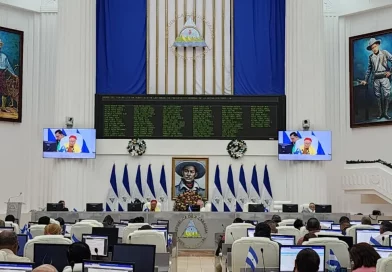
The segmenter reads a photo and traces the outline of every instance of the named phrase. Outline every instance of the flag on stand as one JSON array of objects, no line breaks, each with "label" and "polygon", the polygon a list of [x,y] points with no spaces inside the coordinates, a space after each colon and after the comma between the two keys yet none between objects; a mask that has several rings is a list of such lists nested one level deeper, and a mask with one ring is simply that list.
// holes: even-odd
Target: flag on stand
[{"label": "flag on stand", "polygon": [[162,207],[164,207],[165,208],[161,210],[168,210],[168,197],[166,179],[165,170],[164,165],[162,165],[160,177],[160,187],[159,200],[161,203]]},{"label": "flag on stand", "polygon": [[139,164],[136,175],[135,182],[131,195],[133,199],[134,202],[136,198],[142,202],[145,202],[142,185],[141,172],[141,167]]},{"label": "flag on stand", "polygon": [[332,249],[330,249],[329,260],[327,263],[329,267],[328,266],[328,271],[340,271],[341,267],[341,266],[337,258]]},{"label": "flag on stand", "polygon": [[223,211],[223,196],[220,179],[220,172],[219,165],[216,166],[216,167],[214,183],[213,195],[211,203],[211,211],[214,212],[219,212]]},{"label": "flag on stand", "polygon": [[127,206],[130,201],[131,203],[131,195],[130,191],[129,178],[128,173],[127,164],[125,164],[124,169],[122,184],[120,185],[119,192],[119,201],[118,210],[121,211],[127,211]]},{"label": "flag on stand", "polygon": [[246,182],[244,169],[243,166],[244,165],[241,165],[239,177],[239,180],[237,188],[236,197],[236,210],[237,212],[241,212],[244,211],[244,207],[248,202],[248,195]]},{"label": "flag on stand", "polygon": [[256,268],[258,263],[258,258],[256,253],[252,247],[250,245],[247,256],[245,263],[245,267],[249,266],[253,272]]},{"label": "flag on stand", "polygon": [[370,244],[371,244],[375,246],[381,246],[381,243],[371,236],[370,241],[369,240]]},{"label": "flag on stand", "polygon": [[224,203],[224,211],[227,212],[235,212],[236,205],[236,201],[234,183],[233,174],[231,165],[230,164],[228,171],[227,183],[227,187],[225,192]]},{"label": "flag on stand", "polygon": [[115,165],[114,163],[113,165],[110,180],[110,187],[107,195],[106,204],[106,211],[116,211],[118,207],[118,193],[116,180]]},{"label": "flag on stand", "polygon": [[269,175],[267,165],[265,165],[263,182],[262,201],[262,203],[265,207],[266,211],[269,211],[272,204],[273,198],[272,191],[271,189]]},{"label": "flag on stand", "polygon": [[27,224],[25,224],[21,230],[20,228],[20,233],[23,234],[25,234],[28,230]]},{"label": "flag on stand", "polygon": [[261,196],[259,184],[258,180],[258,176],[257,172],[256,165],[254,165],[252,173],[251,184],[249,192],[249,198],[252,203],[261,203]]},{"label": "flag on stand", "polygon": [[147,187],[143,194],[146,200],[150,202],[151,200],[156,199],[156,197],[154,185],[152,172],[151,168],[151,164],[149,164],[147,175],[147,179],[146,184],[147,182]]}]

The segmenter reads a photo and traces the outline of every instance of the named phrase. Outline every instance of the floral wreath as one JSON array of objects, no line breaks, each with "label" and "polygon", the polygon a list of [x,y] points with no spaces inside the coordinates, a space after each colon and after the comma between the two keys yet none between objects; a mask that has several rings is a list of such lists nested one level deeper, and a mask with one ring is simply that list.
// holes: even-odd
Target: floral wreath
[{"label": "floral wreath", "polygon": [[231,141],[230,142],[227,147],[227,151],[231,158],[238,159],[242,157],[243,157],[247,150],[247,146],[245,142],[246,141],[236,139]]},{"label": "floral wreath", "polygon": [[144,140],[140,139],[136,138],[138,139],[133,139],[130,141],[128,143],[127,149],[129,154],[131,154],[131,156],[142,156],[146,151],[146,144]]},{"label": "floral wreath", "polygon": [[177,211],[187,211],[188,209],[188,205],[193,206],[191,205],[196,205],[198,200],[202,200],[202,197],[194,191],[187,191],[177,196],[176,200],[175,198],[174,209],[172,210]]}]

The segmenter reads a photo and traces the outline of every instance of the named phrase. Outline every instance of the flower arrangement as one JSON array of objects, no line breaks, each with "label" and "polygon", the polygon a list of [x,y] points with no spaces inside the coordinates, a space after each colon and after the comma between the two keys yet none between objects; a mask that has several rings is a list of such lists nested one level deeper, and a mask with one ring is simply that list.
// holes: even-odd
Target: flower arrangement
[{"label": "flower arrangement", "polygon": [[236,139],[231,141],[230,142],[227,147],[227,151],[231,158],[238,159],[244,156],[244,155],[247,150],[247,146],[245,142],[246,141]]},{"label": "flower arrangement", "polygon": [[199,195],[194,191],[187,191],[177,196],[176,200],[175,201],[173,210],[176,211],[188,211],[188,205],[196,205],[198,200],[202,200],[202,197]]},{"label": "flower arrangement", "polygon": [[145,153],[146,149],[146,144],[144,140],[140,139],[132,139],[132,140],[128,142],[128,146],[127,147],[128,153],[132,156],[141,156]]}]

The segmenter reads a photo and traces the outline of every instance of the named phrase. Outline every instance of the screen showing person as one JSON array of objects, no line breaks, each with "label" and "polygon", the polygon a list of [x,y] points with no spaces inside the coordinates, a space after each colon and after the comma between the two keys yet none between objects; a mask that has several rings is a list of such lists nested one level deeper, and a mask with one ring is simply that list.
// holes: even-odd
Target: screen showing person
[{"label": "screen showing person", "polygon": [[96,148],[96,133],[95,129],[59,129],[45,128],[43,131],[43,158],[95,158]]},{"label": "screen showing person", "polygon": [[325,271],[325,246],[288,246],[282,245],[280,248],[280,272],[290,272],[294,271],[296,257],[300,251],[306,248],[309,248],[313,250],[319,255],[320,261],[319,270],[317,270],[321,272]]},{"label": "screen showing person", "polygon": [[374,246],[374,248],[376,251],[381,257],[382,258],[388,258],[391,253],[392,255],[392,247],[382,246]]},{"label": "screen showing person", "polygon": [[134,264],[128,263],[109,262],[99,261],[84,261],[83,264],[83,272],[116,272],[120,271],[127,272],[134,272]]},{"label": "screen showing person", "polygon": [[28,272],[33,270],[33,264],[31,263],[26,263],[8,262],[1,262],[0,265],[0,271],[19,272]]},{"label": "screen showing person", "polygon": [[331,131],[279,131],[278,136],[278,156],[279,160],[332,160],[332,152]]},{"label": "screen showing person", "polygon": [[89,246],[92,256],[105,256],[105,258],[108,254],[108,236],[98,235],[82,234],[83,242],[84,242]]},{"label": "screen showing person", "polygon": [[[356,229],[356,243],[360,243],[362,242],[372,244],[374,244],[373,239],[374,241],[376,237],[380,235],[380,234],[379,230],[373,229]],[[371,228],[371,226],[368,227]]]},{"label": "screen showing person", "polygon": [[271,240],[277,242],[282,245],[295,245],[295,236],[293,235],[271,235]]}]

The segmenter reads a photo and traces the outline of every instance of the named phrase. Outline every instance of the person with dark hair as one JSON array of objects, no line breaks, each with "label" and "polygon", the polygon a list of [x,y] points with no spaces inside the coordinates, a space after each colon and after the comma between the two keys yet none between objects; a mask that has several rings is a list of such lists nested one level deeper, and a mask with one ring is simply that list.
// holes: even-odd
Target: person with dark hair
[{"label": "person with dark hair", "polygon": [[149,225],[145,225],[141,226],[138,230],[152,230],[153,228]]},{"label": "person with dark hair", "polygon": [[304,236],[303,241],[304,242],[306,242],[313,238],[317,238],[317,235],[313,233],[308,233]]},{"label": "person with dark hair", "polygon": [[339,219],[340,229],[341,230],[343,235],[346,235],[346,232],[347,228],[351,227],[350,220],[348,217],[344,216],[343,216]]},{"label": "person with dark hair", "polygon": [[303,209],[302,212],[303,213],[315,213],[315,203],[311,202],[308,207]]},{"label": "person with dark hair", "polygon": [[69,211],[69,210],[67,207],[66,209],[65,202],[64,200],[61,200],[57,203],[62,204],[62,210],[60,211]]},{"label": "person with dark hair", "polygon": [[385,239],[389,240],[389,235],[392,235],[392,223],[388,221],[383,221],[381,222],[380,231],[380,235],[375,238],[382,246],[383,244]]},{"label": "person with dark hair", "polygon": [[19,248],[18,239],[16,233],[12,231],[4,231],[0,233],[0,252],[4,254],[5,260],[3,261],[14,262],[30,262],[32,261],[25,257],[21,257],[17,256],[18,246]]},{"label": "person with dark hair", "polygon": [[318,272],[319,270],[320,262],[320,258],[318,254],[312,249],[308,248],[301,250],[296,257],[295,263],[295,267],[294,272]]},{"label": "person with dark hair", "polygon": [[350,253],[350,260],[351,258],[353,264],[352,271],[353,272],[376,272],[376,268],[377,260],[381,258],[380,256],[372,246],[367,243],[360,243],[352,246],[349,253]]},{"label": "person with dark hair", "polygon": [[244,221],[240,218],[235,218],[233,222],[234,223],[243,223]]},{"label": "person with dark hair", "polygon": [[133,223],[144,223],[144,217],[137,217],[133,219]]},{"label": "person with dark hair", "polygon": [[299,151],[299,146],[296,146],[297,141],[300,139],[298,134],[296,132],[292,132],[291,134],[290,132],[291,149],[290,152],[291,150],[290,154],[297,154]]},{"label": "person with dark hair", "polygon": [[110,216],[112,215],[108,215],[104,218],[103,223],[104,228],[113,228],[115,227],[114,223],[114,219]]},{"label": "person with dark hair", "polygon": [[68,263],[71,265],[64,268],[63,272],[79,272],[83,271],[83,266],[82,268],[83,260],[87,260],[91,259],[91,252],[89,247],[86,243],[82,242],[76,242],[72,244],[71,244],[68,249],[67,255]]},{"label": "person with dark hair", "polygon": [[[316,218],[311,218],[307,221],[306,225],[306,229],[309,231],[307,232],[314,234],[320,231],[321,227],[319,220]],[[297,244],[301,246],[304,240],[304,237],[303,237],[299,239]]]},{"label": "person with dark hair", "polygon": [[38,219],[38,224],[41,225],[46,225],[50,224],[50,218],[47,216],[43,216]]},{"label": "person with dark hair", "polygon": [[60,141],[61,143],[61,140],[65,137],[62,131],[62,130],[59,129],[55,131],[55,136],[57,144],[57,152],[59,152],[60,151],[62,147]]},{"label": "person with dark hair", "polygon": [[278,215],[273,215],[271,220],[275,222],[277,225],[278,226],[280,225],[278,224],[282,221],[280,216]]},{"label": "person with dark hair", "polygon": [[362,216],[361,223],[363,225],[370,225],[372,224],[371,221],[370,217],[366,216],[364,216],[363,218]]},{"label": "person with dark hair", "polygon": [[303,221],[300,219],[296,219],[294,222],[294,227],[299,230],[304,226]]},{"label": "person with dark hair", "polygon": [[270,220],[266,220],[265,223],[267,223],[271,229],[271,233],[275,234],[278,233],[277,226],[277,225],[274,221]]},{"label": "person with dark hair", "polygon": [[269,224],[265,222],[260,222],[262,223],[258,223],[256,226],[254,234],[254,237],[258,237],[271,238],[271,228]]},{"label": "person with dark hair", "polygon": [[61,217],[57,217],[59,218],[54,219],[60,223],[60,226],[64,226],[65,224],[65,222],[63,218]]},{"label": "person with dark hair", "polygon": [[15,223],[16,217],[15,219],[14,215],[8,215],[6,216],[4,221],[9,222]]}]

